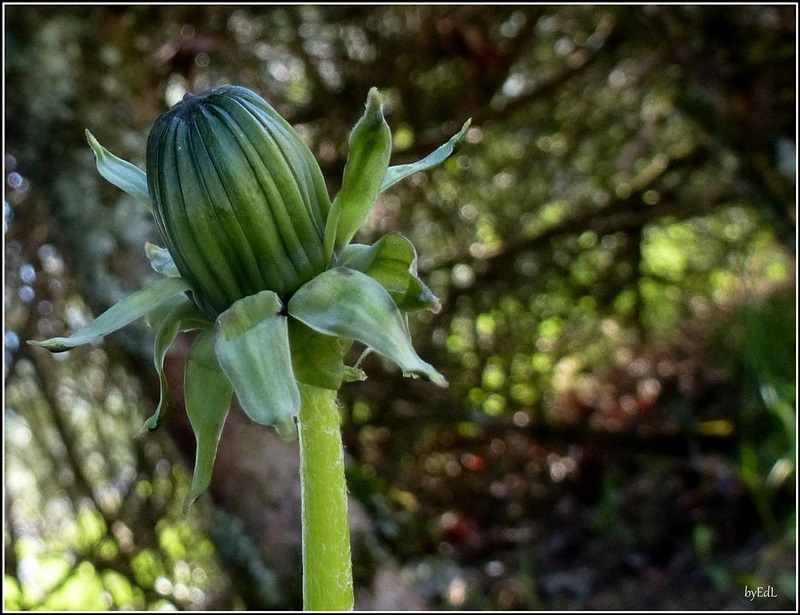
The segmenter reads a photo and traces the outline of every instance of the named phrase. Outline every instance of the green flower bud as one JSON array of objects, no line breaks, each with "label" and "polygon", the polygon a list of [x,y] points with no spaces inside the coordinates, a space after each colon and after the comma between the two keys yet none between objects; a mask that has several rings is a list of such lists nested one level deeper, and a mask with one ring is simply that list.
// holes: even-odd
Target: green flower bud
[{"label": "green flower bud", "polygon": [[225,86],[197,95],[188,95],[155,122],[147,142],[147,183],[155,220],[181,276],[191,284],[196,304],[209,318],[215,318],[238,300],[265,290],[274,291],[285,303],[296,290],[328,266],[323,250],[324,229],[331,205],[321,171],[313,155],[296,132],[266,101],[245,87]]}]

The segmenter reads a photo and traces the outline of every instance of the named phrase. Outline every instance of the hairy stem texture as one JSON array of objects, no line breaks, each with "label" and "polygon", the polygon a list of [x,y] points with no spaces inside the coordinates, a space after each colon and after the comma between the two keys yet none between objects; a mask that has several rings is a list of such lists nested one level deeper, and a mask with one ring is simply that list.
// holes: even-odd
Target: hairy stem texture
[{"label": "hairy stem texture", "polygon": [[354,605],[349,526],[347,512],[347,495],[344,471],[343,450],[335,391],[299,384],[301,399],[299,426],[301,465],[303,592],[304,610],[352,610]]}]

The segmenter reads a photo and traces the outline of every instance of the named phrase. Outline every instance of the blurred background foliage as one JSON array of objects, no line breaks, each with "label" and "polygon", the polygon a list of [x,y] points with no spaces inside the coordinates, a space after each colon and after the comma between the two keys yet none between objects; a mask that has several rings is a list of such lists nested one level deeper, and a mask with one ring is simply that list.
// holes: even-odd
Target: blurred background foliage
[{"label": "blurred background foliage", "polygon": [[[393,164],[418,159],[474,118],[460,153],[433,171],[413,177],[381,197],[359,239],[365,243],[393,228],[409,236],[420,254],[420,271],[444,304],[439,313],[413,319],[415,345],[452,383],[446,391],[402,376],[378,358],[367,357],[368,381],[346,385],[341,394],[353,527],[357,606],[366,609],[778,609],[796,606],[796,6],[46,6],[5,5],[5,255],[4,606],[6,610],[295,609],[299,607],[299,509],[296,449],[233,412],[224,434],[212,489],[186,516],[180,510],[194,447],[181,404],[180,364],[186,345],[169,355],[173,410],[164,431],[131,439],[158,399],[148,328],[135,325],[95,346],[53,356],[24,343],[74,330],[152,277],[141,246],[160,239],[146,211],[99,177],[83,133],[88,127],[109,150],[143,168],[146,135],[155,118],[188,92],[233,82],[258,91],[294,125],[313,149],[335,194],[345,160],[348,131],[360,115],[370,86],[381,89],[394,136]],[[773,587],[777,598],[745,599],[744,587]]]}]

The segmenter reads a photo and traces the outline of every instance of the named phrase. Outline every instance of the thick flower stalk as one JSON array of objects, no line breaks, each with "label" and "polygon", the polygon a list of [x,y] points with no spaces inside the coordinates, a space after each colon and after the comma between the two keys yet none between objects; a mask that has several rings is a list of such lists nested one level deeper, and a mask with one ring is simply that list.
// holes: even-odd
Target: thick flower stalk
[{"label": "thick flower stalk", "polygon": [[304,590],[306,609],[344,609],[353,607],[345,492],[335,393],[345,381],[365,378],[359,368],[344,364],[345,354],[354,340],[395,362],[407,374],[420,375],[445,386],[445,379],[413,351],[405,313],[422,309],[438,309],[438,301],[417,275],[415,250],[407,238],[393,232],[372,245],[350,244],[381,192],[412,173],[441,164],[462,140],[469,122],[448,142],[418,163],[390,167],[391,135],[376,88],[369,92],[365,113],[353,129],[340,193],[331,202],[318,163],[294,129],[265,100],[246,88],[227,85],[195,96],[189,95],[156,120],[147,141],[146,173],[108,152],[86,131],[101,175],[143,203],[153,215],[165,247],[146,244],[146,255],[162,279],[123,300],[73,335],[34,343],[58,353],[94,341],[146,314],[155,330],[154,363],[161,380],[161,400],[140,433],[157,427],[167,408],[167,385],[163,364],[166,352],[180,331],[199,330],[188,354],[184,384],[186,407],[197,441],[195,468],[186,507],[208,488],[218,443],[234,392],[248,417],[261,424],[274,426],[283,439],[294,439],[300,429],[303,488]]}]

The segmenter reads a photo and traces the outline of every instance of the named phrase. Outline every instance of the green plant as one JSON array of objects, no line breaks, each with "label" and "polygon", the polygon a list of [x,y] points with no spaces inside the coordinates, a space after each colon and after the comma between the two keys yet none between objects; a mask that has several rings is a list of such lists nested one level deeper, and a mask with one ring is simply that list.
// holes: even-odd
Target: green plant
[{"label": "green plant", "polygon": [[331,203],[318,164],[297,133],[266,101],[245,87],[225,86],[183,99],[155,122],[147,141],[147,173],[109,153],[86,131],[102,176],[143,203],[153,215],[166,247],[144,246],[153,268],[165,277],[119,302],[84,328],[71,335],[34,343],[56,353],[95,341],[147,314],[156,332],[153,359],[161,381],[161,400],[140,433],[157,427],[167,408],[167,384],[163,366],[165,353],[180,331],[199,330],[188,356],[185,378],[185,404],[198,444],[192,484],[185,501],[186,508],[208,487],[220,434],[234,393],[251,420],[275,427],[282,438],[300,437],[303,518],[304,606],[308,609],[352,609],[353,595],[343,462],[336,393],[345,381],[365,378],[359,367],[344,364],[345,353],[354,340],[396,362],[406,373],[424,376],[442,386],[447,381],[413,351],[406,312],[438,308],[438,300],[417,276],[415,247],[401,235],[391,233],[372,245],[349,244],[383,190],[413,173],[442,163],[463,139],[469,122],[448,142],[417,163],[389,167],[392,139],[377,89],[370,89],[364,114],[352,131],[341,190]]},{"label": "green plant", "polygon": [[[796,473],[796,361],[794,355],[796,347],[796,323],[793,315],[795,306],[792,298],[777,295],[758,300],[752,300],[740,308],[737,317],[742,336],[736,375],[742,387],[743,406],[740,417],[741,427],[739,473],[748,487],[767,530],[775,537],[794,525],[793,519],[786,519],[786,510],[781,511],[779,503],[781,491],[791,492],[792,480]],[[795,499],[792,492],[789,500]]]}]

